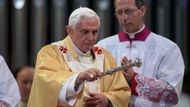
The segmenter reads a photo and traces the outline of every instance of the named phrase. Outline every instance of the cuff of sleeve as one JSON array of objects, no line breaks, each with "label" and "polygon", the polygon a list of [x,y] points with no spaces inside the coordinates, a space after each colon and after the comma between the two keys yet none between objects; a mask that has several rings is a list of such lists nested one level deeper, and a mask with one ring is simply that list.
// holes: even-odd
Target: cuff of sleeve
[{"label": "cuff of sleeve", "polygon": [[69,78],[64,84],[62,88],[59,96],[59,100],[64,103],[69,104],[67,105],[73,106],[76,101],[77,97],[77,96],[80,92],[82,89],[84,85],[82,84],[80,85],[77,91],[76,92],[74,88],[76,80],[79,73],[78,73],[74,75]]},{"label": "cuff of sleeve", "polygon": [[79,94],[83,87],[83,84],[79,85],[79,87],[77,91],[73,88],[75,88],[75,84],[77,77],[79,73],[77,73],[77,74],[72,77],[71,76],[72,80],[68,83],[71,85],[68,85],[68,93],[67,91],[68,95],[70,93],[76,94],[74,95]]},{"label": "cuff of sleeve", "polygon": [[136,91],[137,82],[136,82],[135,78],[138,74],[135,72],[131,80],[131,90],[132,94],[137,95],[138,95]]}]

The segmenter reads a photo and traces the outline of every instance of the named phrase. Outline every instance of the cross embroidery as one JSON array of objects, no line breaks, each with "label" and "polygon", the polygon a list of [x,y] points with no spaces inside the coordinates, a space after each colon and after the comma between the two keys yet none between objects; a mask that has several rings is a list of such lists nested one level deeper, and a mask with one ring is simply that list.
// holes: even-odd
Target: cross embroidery
[{"label": "cross embroidery", "polygon": [[98,47],[94,47],[94,51],[98,54],[102,54],[102,49]]},{"label": "cross embroidery", "polygon": [[63,46],[59,46],[59,50],[64,53],[67,53],[68,52],[67,48]]}]

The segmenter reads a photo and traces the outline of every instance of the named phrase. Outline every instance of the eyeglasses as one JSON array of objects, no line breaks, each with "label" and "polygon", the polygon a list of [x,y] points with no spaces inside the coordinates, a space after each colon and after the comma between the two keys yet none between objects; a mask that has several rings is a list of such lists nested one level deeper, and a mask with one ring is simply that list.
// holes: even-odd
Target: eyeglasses
[{"label": "eyeglasses", "polygon": [[115,15],[120,17],[121,16],[125,15],[132,16],[135,11],[139,9],[138,8],[136,9],[126,9],[120,10],[116,10]]}]

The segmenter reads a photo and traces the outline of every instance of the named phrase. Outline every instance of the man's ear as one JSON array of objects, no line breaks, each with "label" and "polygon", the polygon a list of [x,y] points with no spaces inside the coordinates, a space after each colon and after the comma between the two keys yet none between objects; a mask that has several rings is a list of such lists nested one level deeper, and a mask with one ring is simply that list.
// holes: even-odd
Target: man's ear
[{"label": "man's ear", "polygon": [[141,9],[141,16],[144,16],[146,14],[147,8],[146,6],[142,6]]},{"label": "man's ear", "polygon": [[74,29],[70,26],[66,26],[66,30],[69,36],[70,35],[71,37],[73,30]]}]

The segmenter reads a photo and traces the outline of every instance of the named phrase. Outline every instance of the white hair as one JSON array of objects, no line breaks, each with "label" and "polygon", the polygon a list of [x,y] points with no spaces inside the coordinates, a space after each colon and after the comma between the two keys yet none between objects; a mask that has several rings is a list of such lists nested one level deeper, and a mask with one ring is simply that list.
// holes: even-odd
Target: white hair
[{"label": "white hair", "polygon": [[98,21],[99,27],[100,25],[100,19],[98,15],[91,9],[86,7],[81,7],[76,9],[71,13],[71,14],[69,18],[69,20],[68,25],[74,27],[75,28],[77,24],[81,21],[81,19],[85,17],[92,18],[96,18]]}]

